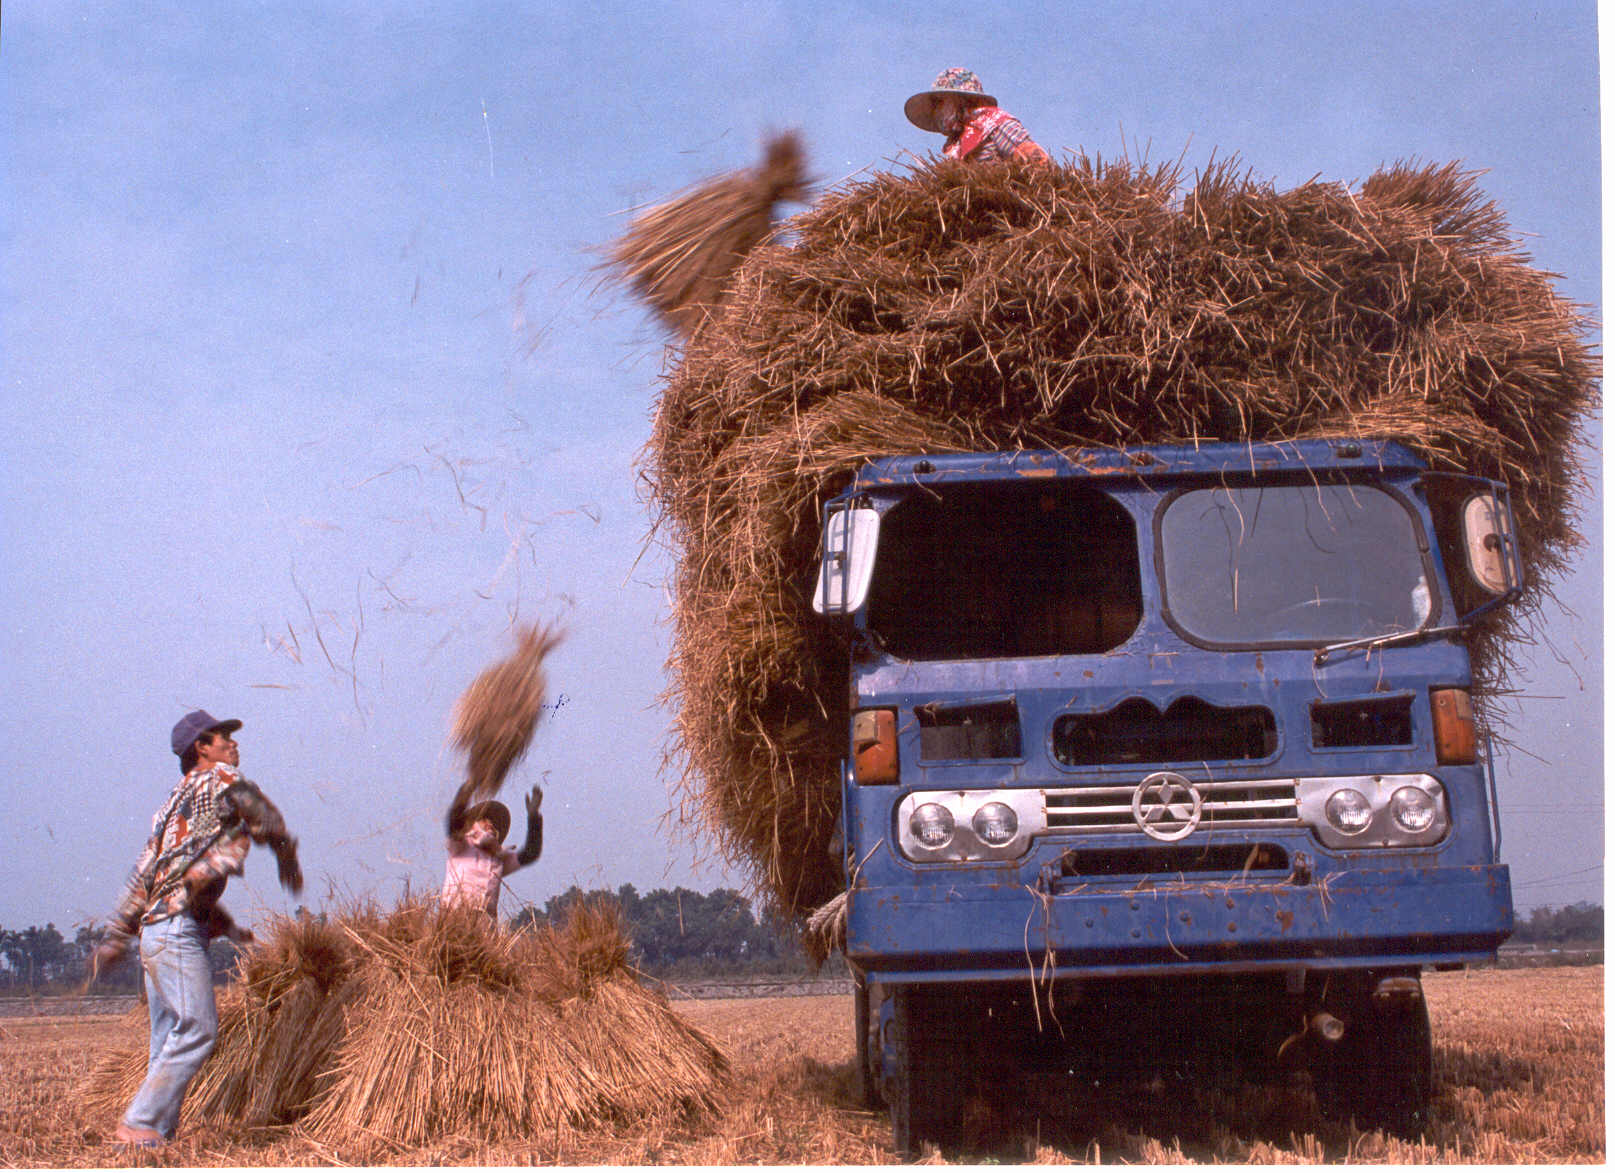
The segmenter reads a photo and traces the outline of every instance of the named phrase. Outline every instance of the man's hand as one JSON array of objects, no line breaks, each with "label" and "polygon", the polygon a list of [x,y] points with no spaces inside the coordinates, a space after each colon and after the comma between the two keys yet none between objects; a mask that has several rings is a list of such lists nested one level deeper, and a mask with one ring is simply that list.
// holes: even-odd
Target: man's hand
[{"label": "man's hand", "polygon": [[227,788],[224,794],[254,842],[268,845],[276,854],[279,881],[284,888],[294,895],[300,894],[303,884],[302,872],[297,858],[297,839],[289,834],[280,811],[252,781],[242,778]]},{"label": "man's hand", "polygon": [[98,944],[91,954],[88,965],[89,973],[86,983],[86,988],[97,980],[102,972],[108,970],[119,962],[125,954],[127,947],[124,943],[107,940]]},{"label": "man's hand", "polygon": [[526,866],[539,858],[542,848],[543,818],[540,810],[542,799],[542,789],[535,785],[525,798],[528,820],[526,840],[517,854],[517,866]]},{"label": "man's hand", "polygon": [[282,886],[293,895],[300,895],[303,885],[303,876],[297,853],[297,840],[288,835],[275,840],[271,845],[277,861],[278,878]]}]

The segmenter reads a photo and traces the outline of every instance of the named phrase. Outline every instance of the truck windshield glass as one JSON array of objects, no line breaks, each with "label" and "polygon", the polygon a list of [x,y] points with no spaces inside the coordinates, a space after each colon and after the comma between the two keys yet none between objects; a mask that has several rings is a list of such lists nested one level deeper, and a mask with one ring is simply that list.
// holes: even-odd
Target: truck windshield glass
[{"label": "truck windshield glass", "polygon": [[868,607],[868,625],[888,651],[903,658],[924,660],[1045,656],[1104,652],[1123,643],[1138,625],[1142,610],[1136,530],[1131,517],[1115,500],[1089,486],[1044,483],[1033,485],[951,487],[918,495],[894,507],[883,519]]},{"label": "truck windshield glass", "polygon": [[1189,635],[1212,644],[1327,643],[1418,629],[1431,617],[1432,598],[1412,516],[1393,496],[1363,485],[1310,483],[1303,485],[1193,490],[1174,499],[1164,512],[1160,532],[1165,602],[1173,622]]}]

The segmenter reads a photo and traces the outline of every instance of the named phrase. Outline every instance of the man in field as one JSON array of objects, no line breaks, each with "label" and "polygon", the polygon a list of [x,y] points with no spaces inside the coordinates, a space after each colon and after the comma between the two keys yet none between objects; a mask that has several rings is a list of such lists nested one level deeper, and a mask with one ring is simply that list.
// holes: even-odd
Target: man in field
[{"label": "man in field", "polygon": [[116,1139],[126,1145],[158,1147],[174,1136],[187,1087],[213,1048],[217,1032],[217,1013],[207,949],[210,936],[225,932],[237,940],[250,939],[217,903],[230,876],[240,874],[251,842],[267,843],[276,854],[280,882],[295,895],[303,886],[295,839],[288,835],[280,812],[239,770],[240,753],[232,734],[242,726],[239,720],[219,721],[200,709],[186,715],[172,728],[171,748],[180,759],[182,779],[154,817],[152,832],[104,937],[91,959],[91,978],[123,956],[137,936],[150,1017],[150,1055],[146,1077],[116,1131]]},{"label": "man in field", "polygon": [[945,69],[937,78],[931,89],[914,94],[905,102],[905,115],[916,127],[946,136],[943,156],[975,162],[991,162],[1015,159],[1048,163],[1050,157],[1030,136],[1018,119],[998,107],[995,98],[984,93],[982,83],[972,71],[961,67]]}]

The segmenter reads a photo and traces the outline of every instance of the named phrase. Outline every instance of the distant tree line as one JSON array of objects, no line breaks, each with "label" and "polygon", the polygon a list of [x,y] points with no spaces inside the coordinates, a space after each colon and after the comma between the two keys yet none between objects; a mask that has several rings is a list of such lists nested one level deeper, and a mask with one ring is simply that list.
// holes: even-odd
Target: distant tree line
[{"label": "distant tree line", "polygon": [[[675,978],[803,974],[809,967],[790,927],[756,917],[746,896],[730,888],[704,893],[685,888],[657,889],[641,894],[631,884],[615,889],[583,890],[575,886],[539,906],[528,906],[510,921],[512,927],[544,921],[560,922],[574,903],[585,898],[610,897],[622,907],[625,931],[632,942],[630,963],[651,976]],[[0,928],[0,995],[71,992],[81,986],[87,975],[87,963],[101,930],[86,925],[69,940],[52,923],[13,930]],[[98,979],[94,990],[107,993],[135,992],[142,981],[137,957],[132,954]],[[238,951],[231,942],[219,938],[209,948],[217,981],[225,981]]]},{"label": "distant tree line", "polygon": [[625,931],[631,942],[630,960],[638,969],[657,977],[696,977],[804,974],[810,969],[792,928],[766,918],[755,917],[749,900],[737,890],[722,888],[706,894],[685,888],[657,889],[641,894],[630,884],[615,889],[583,890],[575,886],[539,906],[528,907],[511,922],[515,926],[543,921],[561,923],[572,905],[583,899],[611,898],[621,907]]},{"label": "distant tree line", "polygon": [[1560,907],[1540,907],[1517,917],[1511,943],[1560,946],[1567,945],[1602,948],[1604,931],[1603,909],[1601,905],[1588,902],[1579,902]]},{"label": "distant tree line", "polygon": [[[71,992],[81,988],[88,974],[87,960],[100,939],[100,929],[83,925],[70,941],[50,922],[43,927],[35,926],[14,930],[0,928],[0,995]],[[126,993],[138,990],[142,975],[134,951],[96,981],[95,993]],[[232,966],[237,953],[236,945],[222,938],[211,943],[209,952],[216,981],[223,981]]]},{"label": "distant tree line", "polygon": [[43,927],[33,926],[18,930],[0,929],[0,982],[32,989],[48,986],[82,977],[85,959],[98,938],[90,928],[80,928],[72,941],[66,940],[52,922]]},{"label": "distant tree line", "polygon": [[[682,887],[638,892],[632,884],[614,890],[572,888],[538,906],[528,906],[510,921],[512,927],[545,922],[560,923],[577,901],[605,897],[620,904],[635,966],[651,976],[670,978],[797,975],[810,971],[793,928],[754,914],[750,901],[736,890],[721,888],[706,894]],[[85,926],[68,939],[51,923],[19,929],[0,929],[0,994],[67,992],[80,986],[86,977],[87,960],[100,936],[97,929]],[[1536,908],[1517,916],[1511,943],[1602,948],[1604,911],[1599,903],[1579,902],[1568,906]],[[105,992],[132,992],[140,985],[140,968],[132,956],[101,977],[95,989]],[[210,947],[216,978],[224,981],[236,957],[236,947],[221,938]]]}]

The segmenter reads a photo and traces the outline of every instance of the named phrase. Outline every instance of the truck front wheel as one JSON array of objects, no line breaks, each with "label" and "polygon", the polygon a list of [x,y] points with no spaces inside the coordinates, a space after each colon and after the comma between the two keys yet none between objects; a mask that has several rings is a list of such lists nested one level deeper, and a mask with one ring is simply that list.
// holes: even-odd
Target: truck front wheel
[{"label": "truck front wheel", "polygon": [[1378,1004],[1364,992],[1355,1002],[1345,1037],[1319,1059],[1313,1070],[1315,1089],[1322,1114],[1338,1120],[1353,1118],[1361,1128],[1377,1128],[1405,1138],[1417,1136],[1426,1125],[1433,1088],[1432,1041],[1427,1007],[1421,994]]},{"label": "truck front wheel", "polygon": [[877,1080],[878,1061],[876,1057],[879,1037],[874,1032],[870,990],[866,978],[861,975],[854,975],[854,1028],[856,1095],[865,1108],[877,1108],[881,1102]]},{"label": "truck front wheel", "polygon": [[961,1022],[957,1009],[948,1007],[944,990],[921,986],[907,986],[894,990],[893,1018],[895,1053],[894,1092],[890,1104],[894,1146],[901,1157],[911,1160],[920,1157],[926,1141],[943,1148],[958,1145],[969,1070],[968,1025]]}]

